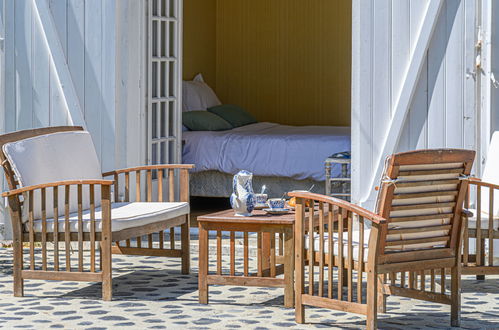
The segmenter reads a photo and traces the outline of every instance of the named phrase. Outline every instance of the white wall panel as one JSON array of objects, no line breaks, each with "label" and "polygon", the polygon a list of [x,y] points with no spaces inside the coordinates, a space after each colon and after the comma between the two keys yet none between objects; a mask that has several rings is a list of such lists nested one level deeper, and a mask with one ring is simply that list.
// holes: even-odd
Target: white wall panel
[{"label": "white wall panel", "polygon": [[[430,3],[440,0],[356,0],[353,4],[353,23],[352,136],[352,158],[353,200],[372,208],[376,195],[371,183],[373,177],[377,183],[380,178],[374,178],[373,173],[378,164],[375,164],[384,146],[384,140],[402,87],[427,9]],[[462,148],[475,148],[475,135],[473,129],[476,118],[473,108],[474,84],[466,74],[468,70],[473,71],[474,59],[474,7],[469,1],[461,0],[444,1],[425,58],[402,130],[394,152],[425,148],[453,147]]]},{"label": "white wall panel", "polygon": [[[116,0],[111,0],[1,0],[0,4],[6,11],[2,13],[5,20],[5,96],[5,128],[7,132],[38,127],[73,124],[78,124],[78,119],[74,117],[74,103],[67,100],[67,84],[71,84],[76,95],[74,99],[78,101],[87,129],[91,132],[104,171],[115,169],[116,76],[115,72],[116,52]],[[55,27],[56,39],[47,37],[51,32],[46,20],[40,18],[39,12],[43,14],[49,12],[49,25]],[[0,207],[0,239],[2,239],[2,226],[6,218],[5,210]],[[57,70],[67,70],[68,74],[62,83],[61,73]],[[62,58],[62,66],[53,58]],[[58,47],[59,52],[55,52],[53,47]]]}]

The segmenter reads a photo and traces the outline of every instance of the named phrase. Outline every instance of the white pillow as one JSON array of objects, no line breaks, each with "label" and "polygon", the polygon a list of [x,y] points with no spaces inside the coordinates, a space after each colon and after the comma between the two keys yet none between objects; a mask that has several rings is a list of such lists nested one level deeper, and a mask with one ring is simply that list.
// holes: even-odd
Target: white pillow
[{"label": "white pillow", "polygon": [[[101,168],[90,134],[84,131],[69,131],[38,136],[5,144],[3,150],[16,176],[21,187],[66,180],[102,179]],[[46,219],[52,218],[54,214],[53,197],[53,188],[46,188]],[[34,219],[41,219],[41,193],[39,189],[34,195]],[[70,190],[70,212],[78,212],[77,195],[77,188],[72,186]],[[64,188],[60,187],[58,191],[58,216],[64,216]],[[82,204],[84,210],[90,207],[88,185],[84,185]],[[94,186],[95,192],[95,207],[99,207],[101,203],[100,186]],[[28,200],[26,195],[23,210],[23,221],[28,221]]]},{"label": "white pillow", "polygon": [[183,105],[183,111],[187,111],[206,110],[211,107],[221,105],[220,101],[214,92],[204,81],[202,74],[197,74],[193,81],[183,81],[182,101]]}]

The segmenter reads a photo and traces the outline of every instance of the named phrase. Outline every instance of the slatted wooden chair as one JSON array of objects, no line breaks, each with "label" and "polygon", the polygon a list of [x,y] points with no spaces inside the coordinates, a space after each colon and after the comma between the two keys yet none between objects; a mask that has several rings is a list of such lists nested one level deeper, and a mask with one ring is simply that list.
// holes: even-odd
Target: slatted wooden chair
[{"label": "slatted wooden chair", "polygon": [[[14,296],[23,296],[23,283],[25,279],[102,282],[103,300],[112,300],[112,276],[111,257],[113,253],[152,256],[177,257],[182,258],[182,273],[187,274],[189,270],[189,212],[188,171],[193,165],[151,165],[119,170],[101,174],[100,164],[89,133],[78,127],[52,127],[16,132],[0,136],[0,158],[10,190],[2,194],[8,199],[13,230],[13,258]],[[181,244],[175,244],[174,227],[181,227]],[[168,202],[162,202],[167,189],[163,189],[163,182],[168,179]],[[164,232],[170,228],[170,245],[164,243]],[[175,172],[179,172],[180,186],[176,193]],[[135,178],[135,190],[130,185],[130,177]],[[38,251],[37,245],[41,247],[41,260],[37,259]],[[159,238],[158,245],[153,242],[153,234]],[[29,252],[22,249],[24,244],[29,245]],[[145,172],[145,186],[140,183]],[[103,176],[115,179],[104,180]],[[157,195],[153,196],[153,191],[157,191]]]},{"label": "slatted wooden chair", "polygon": [[462,273],[476,275],[479,280],[485,279],[485,275],[499,274],[499,155],[499,131],[493,134],[488,152],[488,158],[484,168],[482,179],[476,178],[470,178],[470,188],[465,203],[465,207],[470,209],[472,216],[466,218],[464,222],[463,263]]},{"label": "slatted wooden chair", "polygon": [[[308,305],[345,311],[367,315],[367,329],[377,328],[377,313],[386,311],[386,295],[395,295],[451,305],[451,325],[459,326],[460,300],[460,246],[462,230],[462,207],[468,184],[466,177],[470,174],[475,154],[473,150],[425,150],[395,154],[388,158],[377,203],[377,214],[345,201],[321,195],[304,192],[293,192],[288,194],[297,198],[295,230],[295,265],[296,271],[295,294],[296,321],[302,324],[305,320],[304,305]],[[446,287],[446,269],[450,269],[450,290]],[[304,224],[306,219],[314,219],[318,213],[318,221],[308,221],[307,229]],[[362,282],[367,279],[367,288]],[[435,280],[440,276],[440,284]]]}]

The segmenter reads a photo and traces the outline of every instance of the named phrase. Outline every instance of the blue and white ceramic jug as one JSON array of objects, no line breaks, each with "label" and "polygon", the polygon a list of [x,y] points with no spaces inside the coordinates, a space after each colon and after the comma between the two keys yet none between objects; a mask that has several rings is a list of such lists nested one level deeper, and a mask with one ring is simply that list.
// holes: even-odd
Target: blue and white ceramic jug
[{"label": "blue and white ceramic jug", "polygon": [[252,180],[253,174],[247,171],[243,170],[235,175],[233,179],[233,193],[231,194],[230,201],[232,207],[235,211],[235,216],[250,216],[254,208],[255,204],[254,194],[252,184]]}]

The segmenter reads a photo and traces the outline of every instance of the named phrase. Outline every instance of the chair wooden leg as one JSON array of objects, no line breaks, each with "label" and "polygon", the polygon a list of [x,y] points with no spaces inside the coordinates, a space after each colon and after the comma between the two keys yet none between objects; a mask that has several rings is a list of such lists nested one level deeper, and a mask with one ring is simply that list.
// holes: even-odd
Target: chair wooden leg
[{"label": "chair wooden leg", "polygon": [[456,327],[460,327],[460,320],[461,298],[461,286],[460,288],[461,272],[459,263],[456,267],[451,268],[451,326]]},{"label": "chair wooden leg", "polygon": [[[481,246],[481,251],[482,251],[480,259],[480,264],[478,265],[485,265],[485,239],[482,239],[480,244]],[[476,279],[479,280],[485,280],[485,275],[476,275]]]},{"label": "chair wooden leg", "polygon": [[181,224],[181,237],[182,259],[182,274],[189,274],[190,272],[190,245],[189,220],[189,216],[187,216],[186,221],[182,226]]},{"label": "chair wooden leg", "polygon": [[382,287],[386,282],[386,275],[379,275],[378,278],[378,282],[377,307],[377,311],[380,313],[386,313],[386,309],[387,295],[383,294],[382,291]]},{"label": "chair wooden leg", "polygon": [[367,316],[366,329],[377,329],[377,304],[378,298],[377,300],[378,290],[378,278],[377,274],[372,271],[368,271],[367,294]]},{"label": "chair wooden leg", "polygon": [[13,260],[13,292],[15,297],[24,297],[24,281],[21,274],[23,265],[22,243],[20,240],[16,239],[13,244],[13,251],[14,255]]}]

